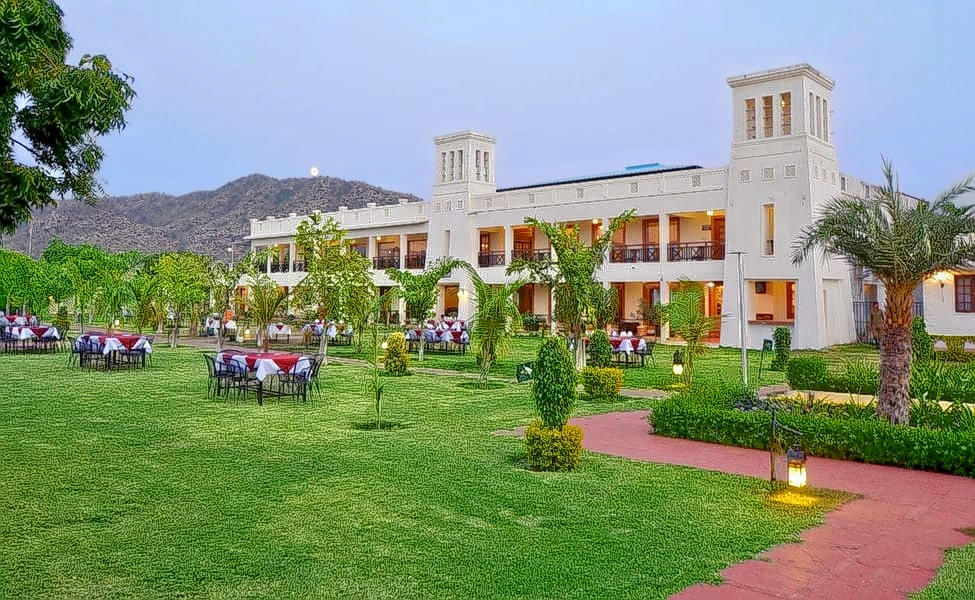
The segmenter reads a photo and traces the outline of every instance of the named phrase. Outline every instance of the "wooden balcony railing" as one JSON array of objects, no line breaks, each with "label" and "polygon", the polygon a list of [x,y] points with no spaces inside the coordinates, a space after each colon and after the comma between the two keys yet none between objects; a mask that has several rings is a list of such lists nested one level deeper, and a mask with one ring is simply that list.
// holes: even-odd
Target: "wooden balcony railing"
[{"label": "wooden balcony railing", "polygon": [[391,268],[400,268],[400,258],[397,252],[395,255],[379,256],[373,258],[373,268],[377,270],[383,270]]},{"label": "wooden balcony railing", "polygon": [[279,273],[277,272],[285,273],[289,271],[289,266],[287,262],[279,262],[271,261],[269,271],[271,273]]},{"label": "wooden balcony railing", "polygon": [[694,242],[672,243],[668,244],[668,261],[693,261],[716,260],[723,260],[725,256],[725,242],[720,242],[705,241],[701,242]]},{"label": "wooden balcony railing", "polygon": [[478,254],[478,267],[484,267],[505,266],[505,251],[480,251]]},{"label": "wooden balcony railing", "polygon": [[415,252],[407,253],[405,259],[407,269],[422,269],[425,267],[426,255],[426,251]]},{"label": "wooden balcony railing", "polygon": [[306,272],[306,263],[304,259],[294,260],[293,268],[294,272]]},{"label": "wooden balcony railing", "polygon": [[551,251],[548,247],[544,249],[536,249],[532,250],[522,249],[516,249],[512,250],[512,259],[519,259],[532,262],[537,262],[549,259],[551,255]]},{"label": "wooden balcony railing", "polygon": [[616,263],[659,262],[660,258],[659,245],[655,244],[649,244],[647,245],[614,245],[610,251],[610,263]]}]

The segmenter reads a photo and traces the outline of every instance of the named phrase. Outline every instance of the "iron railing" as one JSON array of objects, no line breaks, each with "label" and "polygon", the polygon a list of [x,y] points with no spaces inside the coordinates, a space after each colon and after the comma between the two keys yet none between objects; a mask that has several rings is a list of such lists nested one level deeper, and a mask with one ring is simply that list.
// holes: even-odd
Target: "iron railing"
[{"label": "iron railing", "polygon": [[419,252],[411,252],[406,254],[405,260],[407,269],[421,269],[425,268],[426,254],[424,250]]},{"label": "iron railing", "polygon": [[379,256],[373,258],[373,268],[377,270],[383,270],[391,268],[400,268],[400,258],[397,252],[395,255]]},{"label": "iron railing", "polygon": [[514,249],[512,252],[512,259],[520,259],[524,261],[537,262],[549,259],[551,255],[551,250],[547,248],[545,249],[537,249],[533,250],[523,249]]},{"label": "iron railing", "polygon": [[482,267],[505,266],[505,251],[480,251],[478,254],[478,266]]}]

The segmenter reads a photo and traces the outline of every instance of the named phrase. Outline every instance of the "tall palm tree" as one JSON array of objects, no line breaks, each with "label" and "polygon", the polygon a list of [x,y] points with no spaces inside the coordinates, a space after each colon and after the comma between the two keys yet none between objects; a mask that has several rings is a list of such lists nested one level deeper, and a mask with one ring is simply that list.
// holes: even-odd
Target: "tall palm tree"
[{"label": "tall palm tree", "polygon": [[688,386],[693,382],[694,358],[703,352],[702,340],[721,323],[721,315],[707,315],[704,308],[705,302],[705,294],[704,287],[701,283],[682,278],[677,289],[672,290],[669,303],[656,306],[660,322],[669,325],[671,335],[684,340],[686,344],[683,377],[684,384]]},{"label": "tall palm tree", "polygon": [[257,340],[258,344],[266,353],[269,341],[267,330],[268,326],[273,322],[281,306],[289,295],[273,280],[267,274],[258,274],[250,277],[248,282],[249,292],[248,302],[251,314],[255,322]]},{"label": "tall palm tree", "polygon": [[880,381],[876,411],[879,416],[895,424],[908,422],[910,371],[912,353],[910,328],[914,290],[927,278],[938,272],[966,267],[975,262],[975,206],[958,206],[955,201],[962,195],[975,192],[975,175],[942,192],[932,202],[916,201],[901,194],[891,163],[884,159],[883,168],[885,183],[869,198],[842,196],[832,199],[821,208],[819,217],[811,224],[803,228],[793,244],[793,263],[798,266],[817,249],[844,259],[850,264],[868,269],[884,284],[886,295],[880,354]]},{"label": "tall palm tree", "polygon": [[470,328],[476,348],[477,356],[481,370],[481,384],[486,383],[491,367],[497,359],[502,358],[510,351],[512,334],[521,323],[521,316],[515,297],[519,289],[528,282],[521,279],[500,285],[487,284],[472,267],[467,267],[473,289],[475,309],[469,320]]}]

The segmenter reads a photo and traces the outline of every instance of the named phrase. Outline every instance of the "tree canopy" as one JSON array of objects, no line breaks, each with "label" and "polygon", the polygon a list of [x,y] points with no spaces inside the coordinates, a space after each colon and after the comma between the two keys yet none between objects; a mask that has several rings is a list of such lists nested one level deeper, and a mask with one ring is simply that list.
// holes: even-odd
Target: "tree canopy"
[{"label": "tree canopy", "polygon": [[0,3],[0,138],[4,145],[0,159],[0,233],[12,233],[18,224],[29,219],[31,211],[70,197],[93,204],[102,193],[96,175],[105,154],[96,141],[96,137],[125,128],[125,115],[135,95],[129,76],[114,70],[108,58],[103,55],[83,55],[76,66],[66,63],[73,41],[64,30],[61,9],[52,0],[6,0]]}]

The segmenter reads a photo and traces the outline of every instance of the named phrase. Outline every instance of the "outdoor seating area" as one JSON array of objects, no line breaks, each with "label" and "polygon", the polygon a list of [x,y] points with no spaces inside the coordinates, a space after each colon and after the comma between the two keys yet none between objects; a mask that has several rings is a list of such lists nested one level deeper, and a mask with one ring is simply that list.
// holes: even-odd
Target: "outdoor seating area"
[{"label": "outdoor seating area", "polygon": [[0,312],[0,351],[4,352],[31,353],[52,353],[57,351],[60,339],[60,333],[56,327],[40,324],[37,316],[12,314],[8,316]]},{"label": "outdoor seating area", "polygon": [[470,343],[470,335],[467,329],[466,321],[447,317],[439,322],[432,319],[428,320],[423,327],[410,328],[405,331],[408,351],[413,351],[418,349],[421,339],[425,345],[424,352],[465,353]]},{"label": "outdoor seating area", "polygon": [[151,360],[153,337],[134,334],[82,334],[76,339],[68,339],[71,349],[68,364],[90,370],[112,371],[142,369],[151,366]]},{"label": "outdoor seating area", "polygon": [[258,405],[262,405],[266,397],[289,398],[306,403],[310,392],[318,392],[318,373],[323,360],[321,355],[307,356],[299,354],[279,352],[261,352],[233,348],[224,350],[213,355],[203,354],[208,371],[207,388],[208,396],[246,400],[249,393],[254,392]]},{"label": "outdoor seating area", "polygon": [[325,334],[328,338],[328,343],[334,345],[350,345],[355,335],[354,328],[350,325],[345,324],[343,321],[330,321],[326,324],[323,320],[319,319],[304,325],[301,330],[305,340],[306,346],[313,342],[318,343]]},{"label": "outdoor seating area", "polygon": [[[613,350],[613,361],[615,366],[622,367],[644,367],[648,358],[655,365],[653,352],[657,342],[653,338],[635,336],[631,331],[612,331],[609,335],[609,340]],[[567,341],[570,351],[574,351],[575,347],[574,341],[570,336]],[[583,338],[588,356],[590,338]]]}]

